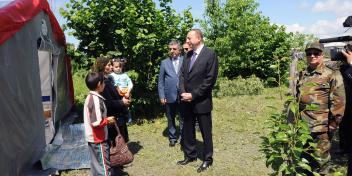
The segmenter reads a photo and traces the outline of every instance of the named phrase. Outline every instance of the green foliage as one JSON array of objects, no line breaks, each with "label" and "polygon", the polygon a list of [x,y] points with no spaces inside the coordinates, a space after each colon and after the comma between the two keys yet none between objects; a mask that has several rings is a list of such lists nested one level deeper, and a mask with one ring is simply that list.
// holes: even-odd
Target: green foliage
[{"label": "green foliage", "polygon": [[93,64],[95,60],[95,58],[89,57],[78,50],[77,50],[73,44],[67,44],[67,53],[71,58],[71,62],[73,74],[74,73],[82,74],[83,70],[88,70]]},{"label": "green foliage", "polygon": [[307,66],[307,64],[306,60],[299,60],[297,66],[297,70],[298,74],[299,72],[304,70]]},{"label": "green foliage", "polygon": [[231,96],[248,95],[258,95],[262,93],[264,89],[264,86],[261,80],[253,75],[252,76],[246,79],[245,79],[240,76],[235,79],[231,80],[230,80],[226,78],[222,78],[217,81],[217,84],[214,90],[214,96],[217,97],[224,97],[228,96],[233,97]]},{"label": "green foliage", "polygon": [[281,87],[282,83],[288,81],[289,70],[284,70],[284,68],[280,68],[283,66],[282,62],[286,63],[290,61],[290,58],[286,57],[282,57],[284,58],[274,58],[272,65],[269,66],[269,67],[274,74],[275,72],[275,76],[277,77],[268,77],[266,80],[266,85],[272,86],[276,86]]},{"label": "green foliage", "polygon": [[[258,4],[255,0],[230,0],[226,1],[216,0],[207,0],[206,5],[205,20],[202,21],[202,26],[205,30],[206,44],[215,50],[219,57],[220,71],[220,75],[231,79],[240,76],[247,77],[253,74],[264,80],[268,79],[277,82],[284,82],[288,76],[288,70],[290,61],[290,57],[292,49],[304,51],[305,41],[314,39],[311,35],[307,35],[298,33],[286,33],[284,26],[279,26],[275,24],[271,24],[269,18],[264,16],[257,10]],[[271,65],[278,65],[281,69],[281,74]],[[282,79],[278,80],[280,74]]]},{"label": "green foliage", "polygon": [[302,52],[304,52],[305,48],[307,42],[310,42],[318,40],[318,38],[317,38],[311,34],[306,34],[295,32],[296,33],[292,33],[292,37],[288,40],[290,40],[292,50]]},{"label": "green foliage", "polygon": [[[261,151],[265,154],[266,160],[266,166],[269,167],[269,166],[274,170],[273,175],[305,175],[306,172],[309,172],[315,175],[319,175],[309,166],[309,162],[301,155],[309,155],[315,158],[314,152],[311,152],[316,150],[316,144],[312,142],[313,140],[310,134],[310,130],[306,121],[300,118],[298,101],[293,97],[288,97],[288,108],[289,116],[286,112],[279,114],[272,114],[268,122],[269,126],[268,128],[271,129],[270,133],[266,136],[262,138]],[[306,107],[309,109],[316,109],[316,107]]]},{"label": "green foliage", "polygon": [[[208,0],[206,8],[206,18],[202,24],[207,37],[207,44],[215,50],[219,57],[221,71],[221,75],[229,78],[233,78],[241,75],[245,77],[255,74],[259,78],[264,79],[271,77],[277,78],[277,73],[269,67],[275,62],[274,58],[281,59],[290,55],[291,46],[289,42],[293,34],[286,34],[284,26],[278,26],[274,24],[270,24],[269,18],[265,17],[259,12],[255,11],[258,5],[254,0],[227,0],[224,4],[220,4],[220,0]],[[282,68],[287,71],[288,63],[286,59],[285,62],[280,62]]]},{"label": "green foliage", "polygon": [[80,117],[83,117],[83,107],[85,99],[88,94],[89,90],[86,85],[85,82],[85,78],[88,73],[88,71],[84,70],[77,70],[73,75],[74,89],[75,101],[76,111],[78,112]]},{"label": "green foliage", "polygon": [[97,56],[106,56],[111,57],[122,56],[127,57],[128,61],[126,65],[126,70],[130,70],[133,75],[133,80],[135,87],[133,93],[135,100],[133,105],[137,106],[141,105],[140,109],[149,114],[142,114],[149,116],[154,115],[150,108],[157,101],[156,92],[157,78],[160,63],[167,53],[167,44],[172,39],[176,39],[183,42],[187,32],[193,25],[193,19],[189,9],[184,10],[182,15],[176,14],[175,10],[169,6],[171,0],[160,0],[158,9],[153,0],[111,0],[107,1],[95,0],[72,0],[66,5],[66,9],[60,9],[61,14],[67,19],[67,23],[65,27],[72,30],[72,35],[76,37],[80,42],[78,49],[70,54],[75,55],[73,64],[76,68],[73,70],[78,70],[82,68],[89,69]]}]

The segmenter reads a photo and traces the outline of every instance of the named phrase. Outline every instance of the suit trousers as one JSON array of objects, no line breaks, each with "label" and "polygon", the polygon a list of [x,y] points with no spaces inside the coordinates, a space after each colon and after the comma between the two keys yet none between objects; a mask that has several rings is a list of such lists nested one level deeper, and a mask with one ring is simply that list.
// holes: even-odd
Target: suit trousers
[{"label": "suit trousers", "polygon": [[183,139],[183,146],[185,157],[193,159],[197,157],[196,144],[197,146],[195,127],[196,120],[198,120],[199,126],[203,140],[204,147],[203,154],[204,161],[212,162],[213,160],[212,155],[213,157],[213,152],[212,129],[212,123],[211,112],[207,113],[199,114],[193,112],[192,108],[188,107],[192,105],[185,105],[186,107],[181,109],[184,114]]},{"label": "suit trousers", "polygon": [[182,136],[183,120],[183,119],[179,112],[180,108],[179,109],[180,104],[177,102],[173,103],[167,103],[166,106],[166,113],[168,124],[168,133],[169,141],[177,141],[178,139],[177,135],[176,134],[176,125],[175,120],[177,113],[179,116],[179,125],[180,131],[179,129],[180,135],[179,134],[180,138]]}]

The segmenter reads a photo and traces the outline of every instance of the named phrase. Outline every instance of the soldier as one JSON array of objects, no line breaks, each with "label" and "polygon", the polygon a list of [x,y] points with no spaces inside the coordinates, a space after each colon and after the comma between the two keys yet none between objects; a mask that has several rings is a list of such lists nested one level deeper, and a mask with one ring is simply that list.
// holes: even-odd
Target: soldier
[{"label": "soldier", "polygon": [[[311,167],[317,170],[320,174],[327,174],[328,170],[328,163],[330,159],[331,135],[336,129],[343,115],[345,107],[344,100],[345,102],[345,91],[342,77],[340,71],[331,69],[325,66],[323,59],[324,58],[323,51],[323,44],[316,42],[307,44],[305,51],[308,67],[299,74],[299,79],[297,85],[297,97],[300,104],[300,115],[303,120],[307,121],[310,129],[312,138],[317,145],[317,151],[314,152],[319,159],[315,160],[311,158],[307,158],[310,162]],[[309,110],[304,108],[308,105],[315,105],[319,108],[316,110]]]}]

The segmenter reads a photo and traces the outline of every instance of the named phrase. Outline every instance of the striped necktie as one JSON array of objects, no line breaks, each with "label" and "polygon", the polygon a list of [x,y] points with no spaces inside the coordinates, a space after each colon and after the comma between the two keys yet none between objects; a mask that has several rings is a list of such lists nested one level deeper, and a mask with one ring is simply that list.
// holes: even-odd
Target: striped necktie
[{"label": "striped necktie", "polygon": [[195,62],[197,54],[196,52],[193,52],[193,54],[191,58],[189,69],[189,72],[193,66],[194,62]]}]

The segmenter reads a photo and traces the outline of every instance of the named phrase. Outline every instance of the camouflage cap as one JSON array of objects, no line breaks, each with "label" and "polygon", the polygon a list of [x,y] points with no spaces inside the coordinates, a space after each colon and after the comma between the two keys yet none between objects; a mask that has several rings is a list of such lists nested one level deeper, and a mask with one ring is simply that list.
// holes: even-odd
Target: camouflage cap
[{"label": "camouflage cap", "polygon": [[306,45],[306,47],[305,51],[307,51],[309,49],[316,49],[322,51],[323,51],[324,47],[322,43],[320,43],[317,41],[313,42],[311,42]]}]

